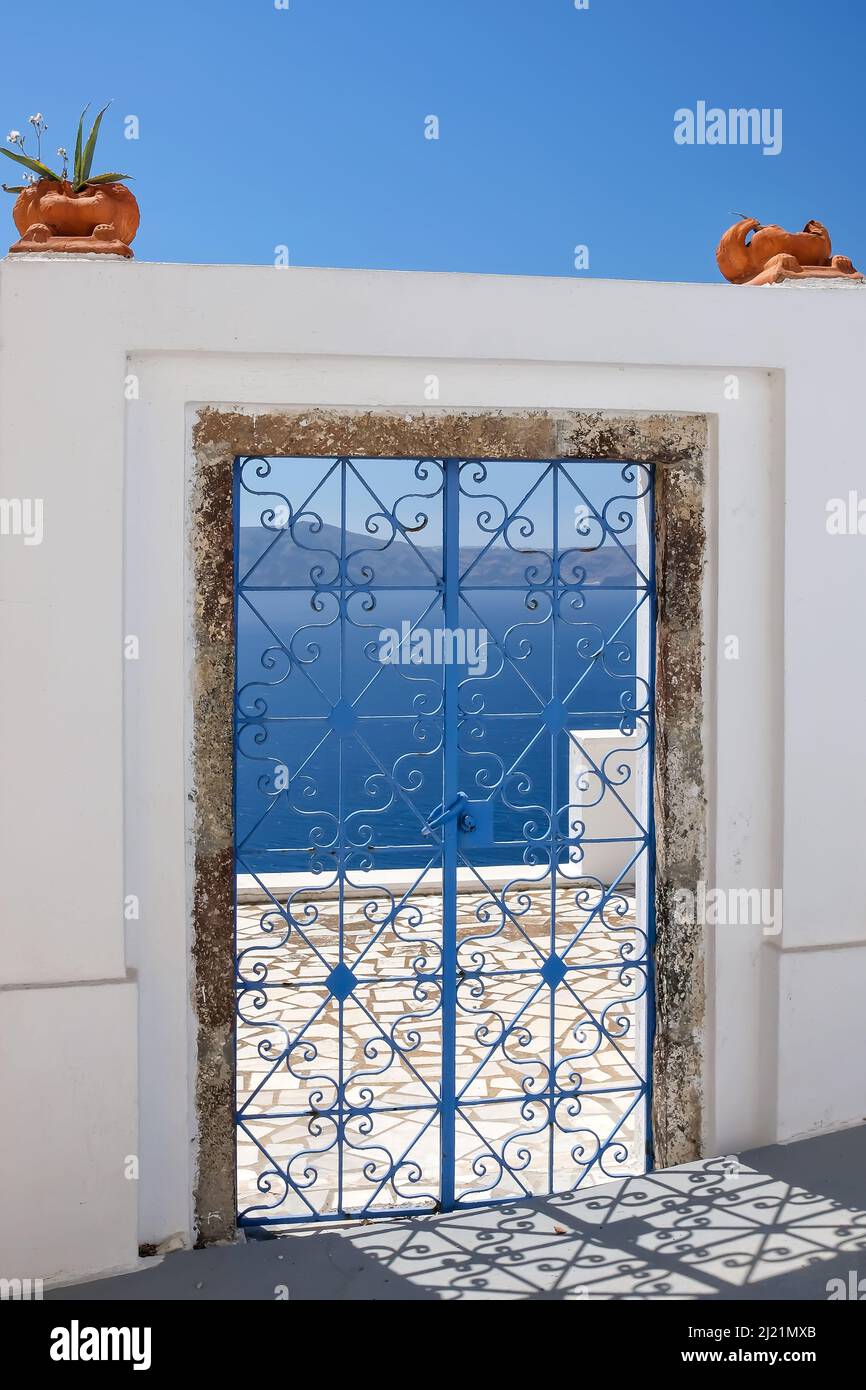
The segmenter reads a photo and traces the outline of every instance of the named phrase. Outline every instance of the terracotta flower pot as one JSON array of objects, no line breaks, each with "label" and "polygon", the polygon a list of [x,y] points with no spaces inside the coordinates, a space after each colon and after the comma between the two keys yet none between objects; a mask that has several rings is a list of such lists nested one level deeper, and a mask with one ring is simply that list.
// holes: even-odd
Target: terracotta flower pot
[{"label": "terracotta flower pot", "polygon": [[92,186],[75,193],[69,183],[42,179],[19,194],[13,209],[13,219],[22,239],[10,248],[10,253],[55,251],[71,253],[105,253],[132,257],[130,246],[138,228],[140,216],[135,196],[121,183]]}]

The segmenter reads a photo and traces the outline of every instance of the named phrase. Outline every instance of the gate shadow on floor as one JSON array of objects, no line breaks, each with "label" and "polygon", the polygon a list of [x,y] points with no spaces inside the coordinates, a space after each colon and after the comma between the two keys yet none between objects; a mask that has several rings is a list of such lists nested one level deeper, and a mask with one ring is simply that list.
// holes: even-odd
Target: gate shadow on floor
[{"label": "gate shadow on floor", "polygon": [[866,1126],[837,1134],[629,1178],[560,1197],[414,1219],[387,1219],[358,1225],[252,1238],[244,1245],[177,1253],[137,1273],[50,1292],[48,1299],[206,1299],[275,1300],[282,1285],[289,1300],[440,1300],[755,1299],[826,1300],[830,1278],[846,1280],[866,1255]]}]

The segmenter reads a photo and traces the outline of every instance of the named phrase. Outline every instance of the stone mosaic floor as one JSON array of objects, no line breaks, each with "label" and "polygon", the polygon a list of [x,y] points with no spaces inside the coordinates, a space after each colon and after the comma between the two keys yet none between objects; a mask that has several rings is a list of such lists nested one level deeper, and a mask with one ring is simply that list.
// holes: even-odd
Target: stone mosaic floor
[{"label": "stone mosaic floor", "polygon": [[[343,905],[343,965],[340,969],[340,904],[308,897],[292,906],[297,927],[287,936],[286,920],[264,904],[239,906],[238,938],[245,981],[238,1031],[238,1106],[244,1117],[238,1132],[239,1211],[282,1218],[436,1207],[439,1194],[440,1142],[437,1107],[442,1069],[441,988],[441,903],[438,896],[417,894],[401,906],[386,896],[349,899]],[[550,887],[516,882],[503,896],[481,891],[458,896],[456,1075],[458,1106],[455,1167],[457,1197],[467,1202],[526,1197],[642,1171],[644,938],[635,925],[634,901],[621,895],[606,903],[602,920],[597,894],[561,886],[551,904]],[[550,1125],[549,1078],[553,1077],[555,1123]],[[336,1143],[341,1117],[345,1142]]]}]

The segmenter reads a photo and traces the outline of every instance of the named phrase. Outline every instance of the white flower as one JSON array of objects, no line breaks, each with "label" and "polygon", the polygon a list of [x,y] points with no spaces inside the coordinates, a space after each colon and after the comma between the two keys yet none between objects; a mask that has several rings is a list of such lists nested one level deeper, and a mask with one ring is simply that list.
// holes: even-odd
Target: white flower
[{"label": "white flower", "polygon": [[29,123],[35,126],[40,125],[43,121],[43,117],[42,113],[37,113],[29,118]]},{"label": "white flower", "polygon": [[62,147],[58,147],[57,152],[56,150],[57,155],[63,159],[67,159],[68,157],[67,151]]},{"label": "white flower", "polygon": [[20,143],[22,138],[19,131],[14,130],[9,132],[6,138],[8,143]]}]

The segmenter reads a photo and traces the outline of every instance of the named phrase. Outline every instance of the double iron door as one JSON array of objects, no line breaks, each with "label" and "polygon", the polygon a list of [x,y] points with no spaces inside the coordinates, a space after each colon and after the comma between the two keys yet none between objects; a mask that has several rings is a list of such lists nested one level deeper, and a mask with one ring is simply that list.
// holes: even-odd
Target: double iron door
[{"label": "double iron door", "polygon": [[235,784],[238,1189],[240,1221],[252,1225],[442,1210],[563,1191],[646,1168],[652,921],[653,563],[651,470],[636,463],[459,459],[246,458],[236,461],[236,673]]}]

